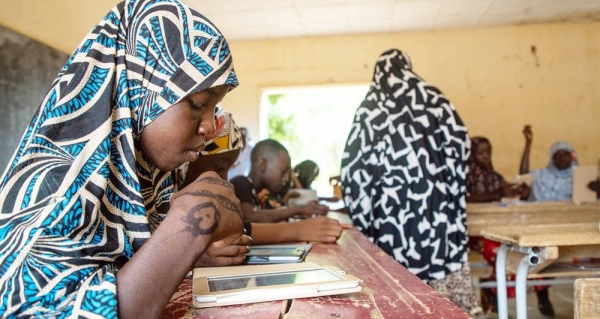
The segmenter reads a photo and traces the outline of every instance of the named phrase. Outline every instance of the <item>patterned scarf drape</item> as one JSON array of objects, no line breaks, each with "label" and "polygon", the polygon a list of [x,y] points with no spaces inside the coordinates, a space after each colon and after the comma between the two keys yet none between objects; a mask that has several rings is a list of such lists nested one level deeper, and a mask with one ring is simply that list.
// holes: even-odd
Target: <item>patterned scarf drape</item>
[{"label": "patterned scarf drape", "polygon": [[573,159],[569,168],[560,171],[553,163],[553,155],[560,150],[564,150],[570,152],[574,155],[574,149],[568,142],[560,141],[551,146],[549,162],[546,168],[533,171],[534,179],[532,186],[532,191],[531,198],[536,201],[560,201],[564,200],[568,201],[572,200],[572,179],[573,169],[577,164],[577,160]]},{"label": "patterned scarf drape", "polygon": [[237,83],[228,44],[217,28],[203,16],[176,0],[150,0],[146,1],[127,1],[115,6],[85,38],[60,72],[34,117],[1,180],[0,189],[0,291],[2,299],[0,313],[57,317],[94,314],[111,317],[116,315],[116,281],[113,269],[126,260],[147,240],[168,209],[168,201],[173,191],[171,173],[158,171],[140,154],[138,138],[143,129],[172,105],[188,95],[209,88],[225,84],[235,87]]},{"label": "patterned scarf drape", "polygon": [[420,278],[427,281],[444,278],[447,274],[458,271],[467,260],[466,249],[465,206],[465,181],[470,145],[466,129],[453,106],[437,88],[427,83],[411,70],[409,57],[396,49],[384,53],[378,58],[372,83],[369,92],[357,111],[343,154],[341,175],[345,202],[351,213],[355,225],[371,240]]}]

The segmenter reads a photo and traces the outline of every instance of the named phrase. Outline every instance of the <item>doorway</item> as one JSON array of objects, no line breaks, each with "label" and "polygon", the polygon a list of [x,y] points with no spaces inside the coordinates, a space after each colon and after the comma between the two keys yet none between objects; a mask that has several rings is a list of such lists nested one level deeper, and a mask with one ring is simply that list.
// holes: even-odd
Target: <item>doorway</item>
[{"label": "doorway", "polygon": [[329,183],[329,177],[340,175],[342,154],[356,110],[366,95],[369,84],[292,88],[281,88],[264,90],[261,99],[261,139],[271,138],[280,142],[288,149],[293,167],[304,160],[310,159],[318,164],[320,173],[311,186],[321,196],[332,196],[333,190]]}]

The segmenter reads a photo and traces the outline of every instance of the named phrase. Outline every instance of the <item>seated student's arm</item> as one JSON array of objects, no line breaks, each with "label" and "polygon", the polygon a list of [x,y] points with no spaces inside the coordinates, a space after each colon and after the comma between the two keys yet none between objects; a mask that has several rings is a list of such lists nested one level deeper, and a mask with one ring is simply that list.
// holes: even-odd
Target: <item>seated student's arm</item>
[{"label": "seated student's arm", "polygon": [[314,215],[325,215],[330,210],[326,205],[322,205],[315,202],[299,206],[274,209],[270,209],[254,210],[254,204],[246,203],[242,202],[241,207],[246,219],[255,223],[270,223],[282,221],[285,221],[294,216],[299,215],[311,217]]},{"label": "seated student's arm", "polygon": [[328,213],[328,207],[317,203],[310,203],[306,205],[288,208],[261,210],[255,210],[255,201],[253,193],[253,186],[246,177],[240,176],[230,180],[234,187],[236,196],[240,200],[242,211],[246,219],[252,222],[260,222],[264,223],[269,222],[277,222],[286,220],[295,215],[303,215],[307,216],[318,215],[322,215]]},{"label": "seated student's arm", "polygon": [[472,195],[468,193],[467,193],[466,197],[466,201],[469,202],[487,202],[500,201],[503,196],[504,191],[500,187],[497,191],[489,193],[477,194]]},{"label": "seated student's arm", "polygon": [[253,244],[272,244],[288,242],[302,242],[306,241],[313,242],[335,243],[340,236],[343,228],[337,220],[325,217],[317,217],[290,223],[286,222],[280,223],[252,223],[252,236]]},{"label": "seated student's arm", "polygon": [[526,141],[524,150],[521,161],[519,172],[521,175],[529,173],[529,165],[530,151],[533,138],[533,133],[530,125],[526,125],[523,130],[523,132]]}]

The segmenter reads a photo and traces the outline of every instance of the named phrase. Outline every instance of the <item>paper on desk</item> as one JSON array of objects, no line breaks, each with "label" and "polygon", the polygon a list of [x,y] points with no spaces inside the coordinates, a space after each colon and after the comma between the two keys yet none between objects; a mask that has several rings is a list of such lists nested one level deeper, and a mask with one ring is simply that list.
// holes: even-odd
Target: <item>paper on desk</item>
[{"label": "paper on desk", "polygon": [[589,202],[593,202],[597,201],[597,193],[587,187],[588,183],[597,179],[598,177],[598,169],[596,166],[588,165],[584,165],[573,168],[573,180],[572,201],[576,203]]}]

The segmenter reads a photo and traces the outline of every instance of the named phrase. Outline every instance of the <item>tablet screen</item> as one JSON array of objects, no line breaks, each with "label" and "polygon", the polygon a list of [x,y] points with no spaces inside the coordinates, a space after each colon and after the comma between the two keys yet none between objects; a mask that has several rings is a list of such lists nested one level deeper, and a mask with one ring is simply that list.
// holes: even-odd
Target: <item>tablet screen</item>
[{"label": "tablet screen", "polygon": [[251,256],[294,256],[299,257],[304,253],[304,249],[301,247],[279,247],[275,248],[267,247],[250,247],[250,252],[246,255]]},{"label": "tablet screen", "polygon": [[290,284],[301,284],[343,280],[344,278],[339,276],[332,272],[326,269],[312,269],[308,270],[270,274],[246,275],[215,278],[208,278],[208,284],[210,292],[217,292],[238,289],[257,287],[272,286]]}]

